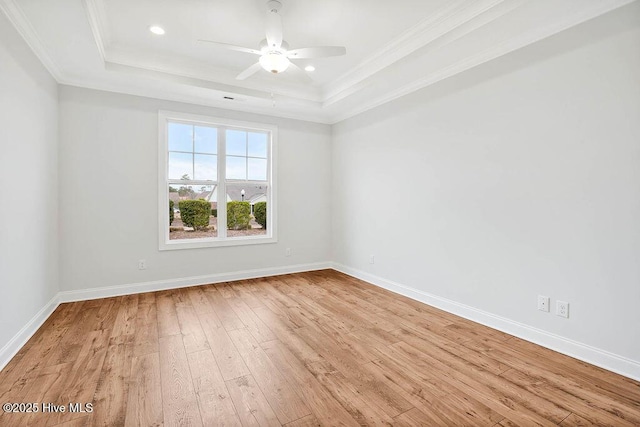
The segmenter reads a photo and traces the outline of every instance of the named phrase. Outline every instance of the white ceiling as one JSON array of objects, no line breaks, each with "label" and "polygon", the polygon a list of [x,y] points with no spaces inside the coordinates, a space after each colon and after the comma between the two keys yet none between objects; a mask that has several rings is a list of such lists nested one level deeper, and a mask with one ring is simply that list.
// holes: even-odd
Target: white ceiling
[{"label": "white ceiling", "polygon": [[[381,0],[281,0],[284,37],[292,48],[327,45],[346,46],[347,54],[341,57],[294,61],[301,66],[311,64],[316,67],[309,80],[288,70],[278,76],[263,71],[243,81],[236,80],[234,76],[258,60],[254,55],[220,49],[196,40],[205,39],[255,48],[265,36],[266,0],[0,0],[0,7],[59,83],[328,123],[334,123],[493,59],[635,0]],[[148,31],[149,25],[161,25],[167,32],[162,37]]]}]

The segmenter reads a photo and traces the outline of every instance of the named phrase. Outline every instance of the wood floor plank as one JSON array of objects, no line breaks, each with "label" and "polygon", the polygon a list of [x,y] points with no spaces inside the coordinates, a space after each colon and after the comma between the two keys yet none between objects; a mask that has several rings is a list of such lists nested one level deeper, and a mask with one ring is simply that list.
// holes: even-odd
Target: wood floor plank
[{"label": "wood floor plank", "polygon": [[133,343],[134,348],[133,353],[134,356],[140,356],[146,354],[158,352],[159,340],[157,308],[155,293],[145,294],[144,302],[139,303],[137,313],[135,326],[136,330]]},{"label": "wood floor plank", "polygon": [[359,389],[345,377],[342,373],[337,371],[329,373],[317,375],[316,377],[323,387],[327,389],[332,396],[345,408],[356,421],[362,425],[373,425],[375,426],[392,425],[393,419],[375,403],[362,396]]},{"label": "wood floor plank", "polygon": [[357,426],[358,424],[337,400],[320,384],[316,378],[307,368],[302,361],[295,356],[291,351],[278,340],[274,340],[261,345],[271,360],[279,366],[284,367],[280,369],[288,378],[290,382],[297,385],[297,389],[315,416],[322,420],[325,424],[333,426]]},{"label": "wood floor plank", "polygon": [[[4,400],[1,402],[13,402],[17,403],[24,402],[40,403],[45,402],[52,402],[59,396],[68,376],[70,375],[72,367],[72,362],[64,364],[44,367],[38,371],[38,375],[30,379],[28,386],[23,388],[19,393],[11,394],[9,400]],[[27,414],[0,412],[0,425],[13,426],[39,426],[46,425],[49,417],[48,413],[44,413],[41,404],[37,413]]]},{"label": "wood floor plank", "polygon": [[247,375],[236,378],[226,381],[227,386],[237,412],[243,426],[280,426],[282,425],[257,384],[251,375]]},{"label": "wood floor plank", "polygon": [[265,353],[246,328],[228,332],[230,337],[243,358],[253,377],[282,424],[288,423],[311,414],[310,410],[293,387],[289,384],[278,368]]},{"label": "wood floor plank", "polygon": [[[555,403],[520,388],[507,381],[476,363],[476,357],[466,358],[467,354],[463,352],[458,355],[455,352],[456,347],[454,343],[453,353],[449,352],[447,347],[440,347],[439,343],[430,339],[424,339],[413,334],[401,331],[404,342],[416,348],[420,348],[425,353],[437,360],[458,371],[472,373],[474,378],[481,381],[495,389],[499,389],[502,394],[522,403],[527,407],[540,413],[544,418],[555,422],[559,422],[567,416],[569,412]],[[402,342],[393,346],[403,346]]]},{"label": "wood floor plank", "polygon": [[263,342],[270,341],[276,338],[276,337],[273,333],[241,298],[237,297],[227,298],[229,304],[257,342]]},{"label": "wood floor plank", "polygon": [[394,425],[410,427],[428,427],[442,425],[446,425],[444,421],[436,417],[431,416],[427,413],[421,411],[417,408],[413,408],[399,415],[394,418]]},{"label": "wood floor plank", "polygon": [[119,301],[117,297],[113,298],[106,298],[102,300],[97,300],[91,301],[98,310],[93,313],[94,317],[88,318],[84,321],[89,325],[91,325],[91,330],[98,330],[113,329],[115,324],[119,309]]},{"label": "wood floor plank", "polygon": [[[496,382],[491,386],[484,383],[484,379],[490,379],[490,375],[483,375],[481,380],[476,378],[468,368],[463,368],[465,373],[460,373],[457,369],[448,365],[444,362],[418,350],[404,343],[404,341],[393,345],[403,357],[403,361],[410,365],[415,364],[418,369],[433,369],[437,371],[439,378],[468,395],[473,395],[480,399],[480,402],[503,416],[525,425],[541,425],[552,426],[566,417],[568,413],[561,414],[561,408],[555,408],[551,402],[547,402],[543,408],[536,407],[531,408],[531,402],[521,398],[508,397],[503,394],[504,389],[498,389]],[[545,417],[560,418],[556,422]],[[480,375],[481,371],[477,370],[473,373]],[[540,409],[546,410],[543,414],[539,413]]]},{"label": "wood floor plank", "polygon": [[468,394],[463,396],[464,402],[457,407],[452,408],[450,403],[446,403],[452,396],[460,394],[460,390],[447,383],[440,380],[438,373],[432,372],[437,368],[427,369],[406,362],[402,355],[396,352],[394,347],[380,349],[379,360],[372,362],[371,372],[375,373],[378,377],[386,379],[391,387],[433,421],[433,425],[491,425],[504,417]]},{"label": "wood floor plank", "polygon": [[156,293],[156,303],[157,311],[158,329],[159,337],[174,335],[181,333],[174,300],[171,291],[164,291]]},{"label": "wood floor plank", "polygon": [[189,364],[202,419],[205,426],[240,426],[241,423],[229,394],[227,387],[221,374],[214,357],[210,350],[199,351],[188,355]]},{"label": "wood floor plank", "polygon": [[143,426],[155,427],[164,425],[164,421],[162,391],[159,353],[146,353],[132,359],[130,378],[125,420],[124,426],[128,427]]},{"label": "wood floor plank", "polygon": [[228,283],[231,287],[236,293],[250,308],[254,308],[263,307],[264,303],[258,298],[253,294],[252,290],[259,284],[262,279],[252,279],[247,281],[239,282],[234,282]]},{"label": "wood floor plank", "polygon": [[85,416],[80,418],[79,418],[58,424],[54,427],[87,427],[91,425],[91,420],[92,420],[91,416]]},{"label": "wood floor plank", "polygon": [[448,352],[462,357],[467,361],[478,367],[489,371],[497,375],[509,369],[511,366],[504,363],[498,358],[493,358],[490,354],[476,351],[461,344],[456,339],[452,340],[435,332],[426,329],[408,328],[400,328],[400,329],[390,332],[402,341],[410,340],[413,342],[418,342],[415,340],[420,340],[437,345],[441,349]]},{"label": "wood floor plank", "polygon": [[203,287],[193,287],[184,289],[187,294],[196,313],[201,313],[213,311],[213,308],[209,301],[208,297],[204,291]]},{"label": "wood floor plank", "polygon": [[221,321],[214,312],[205,312],[197,315],[200,320],[207,340],[210,344],[210,348],[225,380],[228,380],[250,374],[250,372],[238,351],[231,340]]},{"label": "wood floor plank", "polygon": [[372,327],[363,327],[365,328],[360,328],[350,331],[348,335],[357,337],[362,340],[366,340],[375,343],[385,345],[392,345],[402,340],[393,334],[394,331],[384,331],[380,329]]},{"label": "wood floor plank", "polygon": [[193,307],[190,305],[176,305],[176,311],[180,328],[183,338],[185,350],[187,354],[204,350],[209,349],[210,347],[200,321]]},{"label": "wood floor plank", "polygon": [[315,316],[310,311],[303,308],[299,300],[295,300],[285,293],[281,292],[278,288],[280,282],[275,279],[265,279],[261,288],[254,293],[260,296],[265,305],[275,313],[286,319],[291,328],[303,327],[307,325],[311,322],[317,320]]},{"label": "wood floor plank", "polygon": [[229,284],[229,283],[224,282],[226,283],[220,283],[216,285],[216,287],[222,296],[224,299],[233,298],[237,296],[234,290],[233,289]]},{"label": "wood floor plank", "polygon": [[[427,322],[425,325],[436,325],[445,326],[454,322],[459,322],[461,318],[431,306],[424,304],[412,299],[366,283],[354,278],[338,272],[333,271],[326,273],[331,278],[328,282],[339,282],[348,285],[349,289],[355,292],[361,292],[362,298],[388,310],[393,313],[403,317],[414,315],[418,315]],[[416,325],[420,323],[416,318],[415,320]]]},{"label": "wood floor plank", "polygon": [[[552,370],[539,367],[533,360],[509,357],[505,355],[505,359],[514,369],[504,372],[501,376],[506,378],[513,382],[523,389],[545,398],[553,400],[556,404],[589,420],[595,424],[602,425],[620,425],[631,426],[640,424],[632,420],[636,417],[638,406],[624,405],[622,401],[618,402],[610,399],[604,399],[593,390],[589,390],[585,387],[571,384],[571,378],[563,375],[559,375]],[[523,375],[533,380],[528,384],[524,384],[517,379]],[[564,383],[561,378],[566,378]]]},{"label": "wood floor plank", "polygon": [[0,402],[94,403],[93,413],[0,413],[0,425],[13,427],[58,425],[73,426],[254,425],[328,425],[531,426],[633,426],[640,425],[640,383],[377,287],[332,270],[325,270],[61,304],[0,373]]},{"label": "wood floor plank", "polygon": [[334,366],[357,387],[359,391],[391,418],[411,408],[411,404],[391,390],[389,386],[377,380],[359,361],[346,351],[342,349],[325,334],[318,329],[312,329],[308,327],[297,329],[295,333],[300,336],[313,348]]},{"label": "wood floor plank", "polygon": [[322,425],[314,415],[309,415],[307,416],[302,418],[291,422],[286,424],[285,426],[288,427],[315,427],[322,426]]},{"label": "wood floor plank", "polygon": [[413,367],[404,365],[398,362],[393,358],[384,357],[370,363],[367,367],[368,372],[375,376],[378,380],[384,382],[396,393],[405,399],[415,407],[419,407],[432,405],[435,401],[449,394],[458,391],[454,388],[449,386],[444,386],[426,372],[414,373]]},{"label": "wood floor plank", "polygon": [[605,426],[631,426],[635,424],[625,420],[626,411],[614,414],[606,410],[593,405],[589,400],[585,400],[576,395],[577,391],[569,390],[569,391],[549,385],[547,379],[543,379],[538,372],[529,370],[528,365],[523,365],[522,370],[512,369],[500,375],[520,387],[543,398],[552,400],[560,406],[588,420],[596,425]]},{"label": "wood floor plank", "polygon": [[330,337],[338,346],[341,349],[347,352],[362,364],[372,361],[375,357],[373,351],[374,348],[379,345],[376,341],[369,341],[361,339],[357,334],[351,334],[351,331],[346,332],[338,328],[331,322],[319,322],[312,326],[310,324],[309,328],[314,328]]},{"label": "wood floor plank", "polygon": [[134,294],[121,297],[122,301],[113,326],[112,333],[112,337],[123,336],[133,336],[135,333],[135,328],[137,315],[139,294]]},{"label": "wood floor plank", "polygon": [[245,326],[226,300],[221,293],[217,286],[210,286],[205,288],[205,291],[216,314],[222,323],[223,327],[228,331],[246,327]]},{"label": "wood floor plank", "polygon": [[[372,362],[371,370],[381,381],[385,381],[391,388],[417,408],[432,425],[455,425],[492,426],[504,417],[476,400],[471,396],[462,394],[456,389],[452,387],[446,387],[430,378],[428,372],[420,371],[419,376],[412,367],[397,363],[394,359]],[[402,376],[398,376],[398,371],[406,373]],[[396,368],[390,368],[393,364]]]},{"label": "wood floor plank", "polygon": [[572,413],[560,423],[560,426],[565,427],[588,427],[595,426],[591,422],[577,415]]},{"label": "wood floor plank", "polygon": [[133,355],[133,345],[129,342],[111,338],[109,344],[92,401],[95,413],[92,418],[93,424],[97,426],[104,426],[123,425],[125,420],[127,400],[129,384],[129,379],[131,372],[131,363]]},{"label": "wood floor plank", "polygon": [[279,317],[274,313],[265,307],[253,310],[257,315],[270,325],[271,330],[275,333],[279,340],[286,345],[288,349],[300,359],[313,374],[326,373],[335,371],[335,367],[327,360],[312,348],[285,323],[285,319]]},{"label": "wood floor plank", "polygon": [[[624,391],[620,389],[615,392],[611,390],[616,386],[603,386],[602,380],[591,379],[575,373],[556,363],[567,358],[549,350],[532,347],[528,353],[536,357],[526,357],[527,352],[518,349],[522,344],[516,343],[521,340],[510,340],[506,343],[494,343],[492,350],[487,353],[499,357],[508,356],[509,365],[527,373],[532,376],[544,377],[549,385],[556,389],[575,394],[581,401],[590,402],[590,406],[611,412],[616,416],[623,413],[625,418],[632,422],[640,425],[640,389],[636,391],[632,389]],[[618,385],[624,388],[626,381]]]},{"label": "wood floor plank", "polygon": [[87,308],[84,307],[76,313],[64,334],[58,342],[54,349],[49,354],[45,362],[46,367],[74,361],[76,359],[82,348],[86,334],[93,328],[89,320],[99,311],[99,307],[95,306]]},{"label": "wood floor plank", "polygon": [[186,306],[192,306],[191,298],[189,297],[187,288],[178,288],[171,291],[171,295],[174,301],[175,307]]},{"label": "wood floor plank", "polygon": [[169,426],[173,425],[190,426],[202,426],[202,419],[200,414],[189,368],[187,356],[181,335],[170,335],[160,338],[160,363],[161,383],[163,406],[164,424]]},{"label": "wood floor plank", "polygon": [[[73,363],[71,370],[57,396],[52,396],[51,402],[57,403],[64,402],[64,404],[73,403],[78,403],[83,404],[92,402],[93,398],[102,370],[104,361],[106,354],[111,333],[111,329],[88,332],[84,339],[84,343],[76,359]],[[83,414],[67,412],[52,414],[47,421],[47,425],[53,425],[80,417]]]},{"label": "wood floor plank", "polygon": [[[257,314],[262,313],[264,314],[270,312],[275,316],[290,329],[295,329],[306,326],[317,319],[314,318],[310,319],[300,314],[303,309],[299,307],[297,307],[296,311],[283,306],[282,303],[268,294],[264,294],[264,288],[262,292],[256,291],[256,295],[260,295],[264,304],[260,307],[255,307],[251,309]],[[309,312],[307,312],[307,316],[309,316]],[[265,323],[268,323],[264,320]]]}]

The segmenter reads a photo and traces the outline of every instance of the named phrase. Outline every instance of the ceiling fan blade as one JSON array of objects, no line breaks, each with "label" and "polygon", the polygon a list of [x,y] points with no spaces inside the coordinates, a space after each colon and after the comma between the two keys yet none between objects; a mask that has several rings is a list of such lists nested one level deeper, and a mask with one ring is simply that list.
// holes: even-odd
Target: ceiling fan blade
[{"label": "ceiling fan blade", "polygon": [[266,35],[266,39],[269,47],[277,49],[281,47],[283,39],[282,21],[280,16],[276,10],[272,10],[267,13]]},{"label": "ceiling fan blade", "polygon": [[309,75],[302,70],[302,69],[292,62],[291,61],[287,70],[291,72],[291,74],[304,80],[312,82],[314,81]]},{"label": "ceiling fan blade", "polygon": [[262,69],[262,65],[258,62],[246,69],[236,76],[236,80],[244,80],[257,72]]},{"label": "ceiling fan blade", "polygon": [[286,52],[286,56],[293,59],[316,58],[328,57],[337,56],[341,56],[346,54],[346,48],[341,46],[324,46],[320,47],[312,47],[302,48],[290,50]]},{"label": "ceiling fan blade", "polygon": [[263,53],[258,50],[234,45],[207,40],[199,39],[198,42],[204,42],[212,44],[216,47],[225,49],[230,50],[240,51],[241,52],[254,54],[259,55]]}]

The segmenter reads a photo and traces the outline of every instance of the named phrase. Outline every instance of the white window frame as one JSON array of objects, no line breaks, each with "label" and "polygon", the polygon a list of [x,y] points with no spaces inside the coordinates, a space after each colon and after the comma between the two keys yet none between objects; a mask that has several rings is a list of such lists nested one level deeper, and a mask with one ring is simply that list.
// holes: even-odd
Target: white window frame
[{"label": "white window frame", "polygon": [[[277,184],[276,180],[277,138],[277,126],[274,125],[168,111],[158,111],[159,121],[158,190],[159,250],[169,250],[248,245],[272,243],[277,242]],[[169,240],[169,197],[168,186],[170,182],[168,178],[168,122],[177,122],[195,125],[215,126],[218,130],[217,169],[217,197],[218,214],[217,219],[218,225],[218,237],[174,240]],[[240,183],[265,185],[265,181],[231,180],[226,180],[226,129],[268,132],[267,169],[267,235],[232,237],[226,237],[226,184]],[[212,185],[211,181],[190,180],[190,185]]]}]

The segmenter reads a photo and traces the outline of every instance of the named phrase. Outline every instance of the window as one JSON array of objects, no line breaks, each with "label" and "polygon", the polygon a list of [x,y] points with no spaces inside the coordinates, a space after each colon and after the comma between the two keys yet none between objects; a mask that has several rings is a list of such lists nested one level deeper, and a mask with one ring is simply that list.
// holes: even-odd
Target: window
[{"label": "window", "polygon": [[159,112],[159,136],[160,140],[159,161],[159,242],[161,250],[265,243],[276,242],[276,211],[274,161],[276,126],[168,112]]}]

